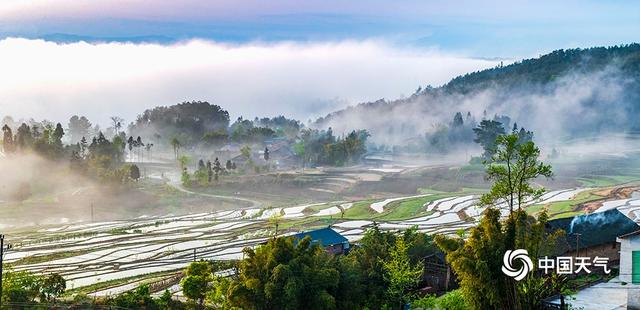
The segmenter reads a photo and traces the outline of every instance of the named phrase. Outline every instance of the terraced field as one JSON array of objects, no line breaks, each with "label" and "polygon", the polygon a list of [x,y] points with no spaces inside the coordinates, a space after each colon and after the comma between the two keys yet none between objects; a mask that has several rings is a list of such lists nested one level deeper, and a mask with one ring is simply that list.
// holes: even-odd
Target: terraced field
[{"label": "terraced field", "polygon": [[[301,231],[330,225],[351,241],[360,239],[367,228],[376,223],[384,230],[401,230],[416,226],[423,232],[451,234],[474,226],[485,208],[478,206],[479,192],[464,190],[456,193],[427,191],[417,194],[386,198],[349,201],[341,200],[280,207],[265,207],[251,199],[241,199],[248,207],[236,209],[175,216],[142,217],[130,220],[89,223],[76,223],[43,227],[34,231],[16,231],[8,233],[9,241],[15,247],[4,257],[10,268],[38,273],[58,272],[67,279],[69,294],[80,292],[101,296],[118,294],[134,288],[143,283],[150,283],[157,291],[167,289],[178,296],[182,293],[177,283],[185,266],[194,260],[236,260],[242,258],[242,249],[262,244],[275,233],[274,221],[279,223],[279,235],[287,235]],[[574,188],[548,192],[537,200],[527,202],[527,210],[534,214],[545,208],[554,216],[568,216],[579,213],[594,212],[616,208],[634,220],[640,221],[640,199],[635,193],[638,189],[632,186],[616,188]],[[508,212],[506,204],[498,205],[504,214]],[[217,198],[221,195],[210,195]]]}]

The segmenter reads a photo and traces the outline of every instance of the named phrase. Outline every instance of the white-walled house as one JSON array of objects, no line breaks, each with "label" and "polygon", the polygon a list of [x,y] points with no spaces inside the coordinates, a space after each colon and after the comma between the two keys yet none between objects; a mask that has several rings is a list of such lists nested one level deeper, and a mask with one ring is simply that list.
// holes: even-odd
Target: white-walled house
[{"label": "white-walled house", "polygon": [[617,240],[620,244],[620,273],[619,278],[621,282],[628,284],[627,291],[627,309],[640,309],[640,285],[640,272],[640,230],[623,235],[617,238]]}]

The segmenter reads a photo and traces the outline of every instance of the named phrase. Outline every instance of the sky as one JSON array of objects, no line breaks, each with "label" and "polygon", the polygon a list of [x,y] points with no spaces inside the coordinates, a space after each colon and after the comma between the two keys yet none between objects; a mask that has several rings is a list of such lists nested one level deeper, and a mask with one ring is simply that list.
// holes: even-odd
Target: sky
[{"label": "sky", "polygon": [[458,75],[564,48],[617,45],[640,41],[640,1],[442,1],[282,0],[262,1],[256,0],[178,1],[154,0],[2,0],[0,6],[0,114],[9,114],[17,118],[33,117],[64,121],[74,114],[86,115],[95,122],[106,124],[110,115],[120,115],[130,122],[145,108],[193,100],[207,101],[223,106],[234,117],[274,116],[281,114],[305,121],[346,106],[382,98],[393,99],[411,95],[418,86],[439,85]]}]

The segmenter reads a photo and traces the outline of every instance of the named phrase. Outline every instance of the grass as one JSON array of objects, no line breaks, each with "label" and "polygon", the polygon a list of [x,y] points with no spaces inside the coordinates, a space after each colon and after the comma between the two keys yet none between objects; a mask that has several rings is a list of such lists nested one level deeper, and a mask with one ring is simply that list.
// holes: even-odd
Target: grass
[{"label": "grass", "polygon": [[372,220],[376,219],[383,220],[403,220],[431,214],[433,212],[427,212],[423,205],[436,200],[461,194],[471,194],[467,191],[456,193],[446,193],[438,192],[436,195],[435,193],[429,196],[414,198],[391,202],[384,207],[384,213],[378,213],[371,209],[370,205],[379,200],[366,200],[355,202],[351,208],[346,210],[344,215],[344,219],[355,220]]},{"label": "grass", "polygon": [[536,215],[540,213],[545,208],[551,218],[556,218],[567,217],[584,214],[584,211],[575,211],[575,207],[579,204],[588,202],[603,198],[603,197],[599,195],[593,194],[593,191],[586,191],[578,193],[572,200],[559,201],[544,205],[536,205],[528,207],[526,210],[529,214]]},{"label": "grass", "polygon": [[603,187],[621,184],[640,180],[640,177],[635,175],[596,175],[592,176],[588,176],[577,178],[578,181],[582,183],[583,186],[592,187]]},{"label": "grass", "polygon": [[431,214],[434,212],[426,212],[424,205],[428,203],[443,198],[451,196],[447,194],[435,194],[429,196],[398,201],[393,202],[385,206],[385,212],[381,216],[377,217],[382,220],[403,220]]},{"label": "grass", "polygon": [[427,196],[418,198],[400,201],[396,201],[389,204],[385,206],[385,210],[390,210],[390,212],[383,215],[379,219],[392,220],[396,220],[409,218],[417,216],[422,210],[425,203],[427,203],[433,200],[431,196]]},{"label": "grass", "polygon": [[353,206],[344,212],[344,219],[370,219],[377,214],[375,211],[370,208],[371,203],[375,202],[375,200],[363,200],[365,201],[360,201],[353,203]]}]

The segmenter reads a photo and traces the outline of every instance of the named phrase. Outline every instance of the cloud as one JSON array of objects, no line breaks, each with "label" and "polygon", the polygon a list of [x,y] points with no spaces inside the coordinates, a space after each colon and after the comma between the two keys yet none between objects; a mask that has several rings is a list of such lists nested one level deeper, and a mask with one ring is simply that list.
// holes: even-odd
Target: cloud
[{"label": "cloud", "polygon": [[17,38],[9,38],[0,41],[0,111],[18,118],[34,117],[66,122],[70,116],[76,114],[85,115],[95,122],[107,125],[109,115],[119,115],[130,121],[146,108],[192,100],[204,100],[217,104],[230,111],[233,118],[242,115],[248,117],[284,114],[304,120],[350,104],[382,98],[394,98],[412,93],[419,85],[439,85],[460,74],[494,66],[497,61],[471,58],[443,53],[436,50],[401,49],[379,41],[352,41],[313,43],[252,43],[233,45],[197,40],[172,45],[112,43],[92,44],[82,42],[67,44]]}]

